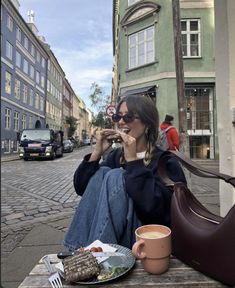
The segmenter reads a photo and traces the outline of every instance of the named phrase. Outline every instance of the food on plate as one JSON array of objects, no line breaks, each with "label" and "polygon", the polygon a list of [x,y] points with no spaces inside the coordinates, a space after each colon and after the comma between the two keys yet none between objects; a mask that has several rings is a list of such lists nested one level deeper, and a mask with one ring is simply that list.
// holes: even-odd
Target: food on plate
[{"label": "food on plate", "polygon": [[103,251],[102,247],[92,247],[88,250],[91,252],[103,252]]},{"label": "food on plate", "polygon": [[98,263],[96,258],[94,257],[90,251],[77,251],[75,255],[65,258],[63,262],[65,274],[65,280],[71,282],[75,282],[90,279],[90,278],[98,276],[100,272],[100,267]]},{"label": "food on plate", "polygon": [[112,269],[108,271],[104,271],[100,273],[97,277],[97,280],[101,281],[109,279],[113,277],[118,274],[119,274],[125,271],[126,269],[127,271],[127,267],[118,266],[114,266],[113,268],[112,266]]}]

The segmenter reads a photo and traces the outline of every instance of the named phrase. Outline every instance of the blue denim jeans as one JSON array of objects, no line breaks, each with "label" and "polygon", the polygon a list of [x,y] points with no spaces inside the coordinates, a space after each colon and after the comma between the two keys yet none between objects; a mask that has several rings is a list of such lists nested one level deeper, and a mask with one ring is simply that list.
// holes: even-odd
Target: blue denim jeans
[{"label": "blue denim jeans", "polygon": [[104,243],[109,243],[118,244],[126,247],[131,248],[135,240],[135,229],[141,225],[140,221],[137,217],[133,207],[133,201],[128,195],[125,189],[125,181],[123,175],[126,171],[121,168],[111,169],[107,167],[101,167],[91,178],[79,204],[76,210],[73,218],[65,237],[63,244],[71,251],[75,250],[81,247],[85,247],[94,241],[98,239]]}]

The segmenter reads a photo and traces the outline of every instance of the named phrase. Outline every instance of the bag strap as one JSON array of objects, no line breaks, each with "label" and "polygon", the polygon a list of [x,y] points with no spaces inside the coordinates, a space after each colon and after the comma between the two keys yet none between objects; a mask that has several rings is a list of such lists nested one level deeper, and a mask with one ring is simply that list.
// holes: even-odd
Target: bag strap
[{"label": "bag strap", "polygon": [[182,153],[178,151],[174,151],[170,150],[172,151],[166,151],[160,156],[158,168],[159,175],[166,184],[166,185],[170,186],[174,185],[174,182],[167,176],[166,169],[166,163],[170,158],[175,157],[180,161],[182,165],[186,167],[189,171],[198,176],[206,178],[212,178],[224,180],[225,182],[230,183],[234,188],[235,186],[235,177],[234,177],[221,173],[207,169],[194,162]]},{"label": "bag strap", "polygon": [[174,128],[174,126],[168,126],[167,128],[162,130],[163,131],[166,133],[172,128]]}]

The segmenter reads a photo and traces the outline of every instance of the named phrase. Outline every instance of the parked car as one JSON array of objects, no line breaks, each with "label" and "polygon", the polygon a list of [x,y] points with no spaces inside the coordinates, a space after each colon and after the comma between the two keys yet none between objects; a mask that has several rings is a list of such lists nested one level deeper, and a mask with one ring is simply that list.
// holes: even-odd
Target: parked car
[{"label": "parked car", "polygon": [[83,141],[83,145],[90,145],[91,141],[90,143],[90,138],[85,138]]},{"label": "parked car", "polygon": [[71,140],[64,140],[63,143],[63,151],[66,152],[72,152],[74,148],[74,145]]}]

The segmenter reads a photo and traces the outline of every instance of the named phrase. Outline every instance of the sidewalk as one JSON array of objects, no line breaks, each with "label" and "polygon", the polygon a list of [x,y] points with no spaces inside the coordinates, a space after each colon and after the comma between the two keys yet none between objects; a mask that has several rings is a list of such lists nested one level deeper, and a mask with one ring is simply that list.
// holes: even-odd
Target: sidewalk
[{"label": "sidewalk", "polygon": [[[63,238],[71,220],[73,213],[69,212],[65,213],[62,211],[54,216],[54,218],[46,219],[46,218],[35,225],[22,227],[21,225],[18,229],[16,224],[15,227],[6,237],[2,243],[2,247],[1,251],[2,255],[1,261],[2,267],[1,287],[8,288],[17,288],[23,280],[28,274],[42,256],[53,253],[57,253],[65,249],[62,245]],[[192,191],[195,191],[196,196],[208,209],[217,214],[219,213],[219,183],[217,180],[213,181],[210,179],[201,179],[198,183],[198,178],[192,177]],[[214,169],[218,171],[218,162],[214,161],[209,162],[204,162],[205,167]],[[16,157],[9,157],[8,161],[16,160]],[[2,229],[2,234],[4,233],[4,229]],[[6,157],[3,161],[7,161]]]},{"label": "sidewalk", "polygon": [[1,162],[7,162],[11,161],[22,160],[19,158],[19,154],[17,152],[16,154],[6,155],[1,155]]}]

